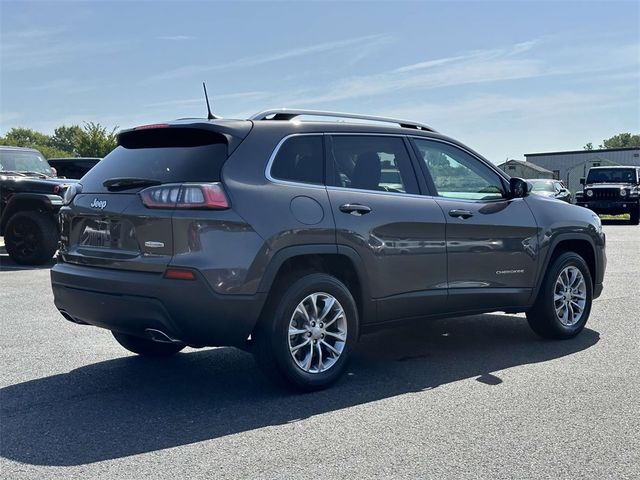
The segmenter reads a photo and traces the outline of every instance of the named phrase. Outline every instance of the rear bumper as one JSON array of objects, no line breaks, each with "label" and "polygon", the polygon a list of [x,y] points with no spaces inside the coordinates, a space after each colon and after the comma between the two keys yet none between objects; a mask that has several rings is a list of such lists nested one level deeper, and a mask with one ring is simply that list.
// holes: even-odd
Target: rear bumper
[{"label": "rear bumper", "polygon": [[159,330],[171,338],[193,347],[226,345],[242,346],[254,328],[264,304],[266,293],[251,295],[223,295],[215,293],[197,272],[195,281],[164,279],[160,273],[132,272],[74,265],[66,263],[58,263],[51,269],[51,279],[55,305],[67,319],[82,324],[88,324],[127,334],[148,337],[147,329]]}]

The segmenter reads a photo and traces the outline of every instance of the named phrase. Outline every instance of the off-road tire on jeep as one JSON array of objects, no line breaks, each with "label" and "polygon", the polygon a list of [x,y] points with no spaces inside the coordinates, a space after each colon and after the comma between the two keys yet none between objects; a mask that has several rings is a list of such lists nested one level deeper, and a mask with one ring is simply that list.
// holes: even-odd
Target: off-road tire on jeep
[{"label": "off-road tire on jeep", "polygon": [[[266,375],[282,386],[301,391],[313,391],[327,388],[341,376],[347,365],[351,350],[358,337],[358,311],[353,297],[348,288],[338,279],[330,275],[322,273],[301,273],[278,283],[257,327],[252,336],[254,355],[259,366]],[[314,355],[308,370],[302,364],[312,351]],[[344,342],[336,339],[337,332],[346,330],[346,338]],[[323,318],[324,306],[329,304],[333,305]],[[316,298],[317,314],[313,309],[313,298]],[[305,345],[294,351],[298,361],[291,349],[301,344]],[[308,316],[298,310],[302,304]],[[323,371],[321,365],[323,360],[328,363]],[[335,349],[340,350],[339,355],[335,356]],[[299,330],[299,334],[290,333]],[[341,309],[344,315],[338,314]],[[290,330],[292,324],[296,326]]]},{"label": "off-road tire on jeep", "polygon": [[16,213],[8,220],[5,230],[5,246],[8,254],[16,263],[26,265],[40,265],[50,261],[57,249],[59,233],[57,226],[51,215],[44,212],[34,211],[21,211]]},{"label": "off-road tire on jeep", "polygon": [[140,337],[134,336],[112,331],[112,333],[117,342],[126,349],[134,353],[147,357],[169,357],[181,351],[184,347],[183,345],[169,343],[155,342],[151,340]]},{"label": "off-road tire on jeep", "polygon": [[636,225],[640,224],[640,205],[630,212],[630,224],[635,225]]},{"label": "off-road tire on jeep", "polygon": [[[547,271],[534,306],[525,314],[532,330],[543,338],[556,339],[566,339],[574,337],[583,330],[589,316],[593,297],[593,285],[591,275],[588,266],[581,256],[573,252],[564,252],[552,260]],[[571,284],[571,278],[580,278],[576,271],[582,276],[583,286],[576,285],[576,291],[581,290],[581,295],[575,295],[571,293],[572,285],[568,285],[569,291],[564,290],[563,283]],[[569,315],[573,315],[577,304],[571,301],[584,295],[584,303],[579,318],[570,318]],[[571,313],[567,315],[568,320],[563,321],[558,313],[558,309],[563,312],[562,306],[566,299],[570,299]],[[572,271],[577,276],[572,277]],[[564,275],[562,280],[560,274]]]}]

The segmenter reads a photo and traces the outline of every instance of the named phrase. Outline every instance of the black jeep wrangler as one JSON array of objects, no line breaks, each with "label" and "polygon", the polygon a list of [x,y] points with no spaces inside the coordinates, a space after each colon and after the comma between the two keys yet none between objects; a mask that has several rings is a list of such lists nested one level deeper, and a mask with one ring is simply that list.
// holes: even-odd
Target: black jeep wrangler
[{"label": "black jeep wrangler", "polygon": [[0,236],[4,236],[5,246],[8,254],[16,263],[28,265],[40,265],[51,259],[57,249],[59,234],[57,215],[62,203],[62,195],[68,185],[76,180],[60,179],[54,178],[52,169],[39,151],[26,148],[1,146],[0,151]]},{"label": "black jeep wrangler", "polygon": [[640,167],[628,166],[609,166],[605,167],[594,167],[589,170],[586,180],[582,178],[579,182],[584,185],[583,191],[576,193],[576,204],[588,208],[598,214],[617,215],[629,213],[631,224],[638,225],[640,217]]}]

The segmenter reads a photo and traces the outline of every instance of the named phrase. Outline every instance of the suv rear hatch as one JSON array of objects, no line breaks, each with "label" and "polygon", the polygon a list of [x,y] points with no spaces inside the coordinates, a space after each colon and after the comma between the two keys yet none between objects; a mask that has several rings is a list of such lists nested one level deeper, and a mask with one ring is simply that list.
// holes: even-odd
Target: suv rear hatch
[{"label": "suv rear hatch", "polygon": [[108,155],[83,177],[70,204],[61,209],[61,243],[60,254],[62,261],[92,266],[152,272],[163,272],[173,256],[172,216],[176,209],[192,208],[201,209],[223,209],[229,207],[220,183],[222,165],[251,129],[251,122],[224,122],[162,124],[139,127],[121,132],[119,136],[119,146]]}]

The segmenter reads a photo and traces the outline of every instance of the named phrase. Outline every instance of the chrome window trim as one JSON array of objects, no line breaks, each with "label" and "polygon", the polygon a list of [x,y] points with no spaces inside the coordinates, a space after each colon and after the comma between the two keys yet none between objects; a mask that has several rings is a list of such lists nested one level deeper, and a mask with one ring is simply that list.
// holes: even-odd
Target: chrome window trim
[{"label": "chrome window trim", "polygon": [[[460,149],[491,169],[501,178],[508,183],[508,178],[501,174],[500,170],[492,165],[488,165],[488,161],[478,157],[477,155],[465,148],[453,142],[437,138],[424,136],[410,135],[403,133],[393,133],[339,132],[309,132],[305,133],[295,133],[287,135],[280,140],[274,149],[265,168],[265,177],[271,183],[294,187],[303,187],[336,191],[361,192],[372,194],[401,196],[412,198],[421,198],[454,200],[476,204],[503,201],[507,200],[506,198],[487,200],[482,200],[462,199],[426,194],[413,194],[409,193],[359,189],[326,185],[326,181],[322,184],[316,184],[283,180],[275,178],[271,176],[271,169],[274,161],[282,145],[290,138],[300,136],[317,136],[324,137],[325,135],[336,136],[340,135],[355,136],[381,136],[407,138],[432,141],[447,144]],[[425,161],[422,159],[418,158],[418,160]]]}]

